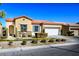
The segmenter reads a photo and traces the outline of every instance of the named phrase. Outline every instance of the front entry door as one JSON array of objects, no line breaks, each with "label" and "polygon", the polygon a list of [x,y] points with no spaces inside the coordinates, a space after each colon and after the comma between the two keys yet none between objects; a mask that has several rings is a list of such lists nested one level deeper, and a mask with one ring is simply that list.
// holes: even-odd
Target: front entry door
[{"label": "front entry door", "polygon": [[10,36],[14,35],[14,27],[15,26],[11,25],[9,27],[9,34]]}]

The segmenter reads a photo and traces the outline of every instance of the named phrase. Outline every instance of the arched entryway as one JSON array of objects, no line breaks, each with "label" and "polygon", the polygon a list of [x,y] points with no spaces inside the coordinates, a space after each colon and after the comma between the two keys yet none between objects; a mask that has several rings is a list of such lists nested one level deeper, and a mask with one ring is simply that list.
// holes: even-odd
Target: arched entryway
[{"label": "arched entryway", "polygon": [[14,27],[15,26],[11,25],[9,27],[9,34],[10,36],[14,35]]}]

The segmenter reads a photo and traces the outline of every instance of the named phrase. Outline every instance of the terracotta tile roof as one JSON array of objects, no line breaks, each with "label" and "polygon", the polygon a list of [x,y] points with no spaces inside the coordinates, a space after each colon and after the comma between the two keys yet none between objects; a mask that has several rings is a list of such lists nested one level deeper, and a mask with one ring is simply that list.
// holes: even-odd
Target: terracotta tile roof
[{"label": "terracotta tile roof", "polygon": [[42,20],[32,20],[32,24],[37,24],[46,23],[48,21]]},{"label": "terracotta tile roof", "polygon": [[26,18],[32,20],[31,18],[24,16],[19,16],[21,17],[17,17],[13,19],[9,18],[5,20],[8,22],[12,22],[16,20],[17,19],[22,18]]},{"label": "terracotta tile roof", "polygon": [[5,20],[8,22],[12,22],[19,18],[26,18],[30,20],[32,20],[32,24],[41,24],[41,23],[50,25],[54,24],[58,25],[62,25],[73,26],[79,26],[79,24],[70,23],[58,22],[51,22],[44,20],[33,20],[30,18],[26,16],[19,16],[21,17],[17,17],[13,19],[9,18]]},{"label": "terracotta tile roof", "polygon": [[41,23],[49,25],[55,24],[58,25],[68,25],[68,24],[60,22],[51,22],[44,20],[32,20],[32,24],[41,24]]},{"label": "terracotta tile roof", "polygon": [[[54,24],[61,25],[68,25],[66,23],[58,22],[51,22],[44,20],[32,20],[32,24],[41,24],[41,23],[50,25]],[[14,19],[18,19],[18,17],[13,19],[9,18],[5,20],[8,22],[12,22],[16,20]],[[20,16],[19,18],[21,18]],[[22,15],[22,17],[23,17],[23,16]],[[25,18],[25,17],[24,16],[24,18]]]},{"label": "terracotta tile roof", "polygon": [[5,20],[7,21],[5,22],[13,22],[13,19],[9,18]]},{"label": "terracotta tile roof", "polygon": [[53,25],[51,24],[62,25],[66,25],[64,23],[56,22],[48,22],[44,24],[46,24]]},{"label": "terracotta tile roof", "polygon": [[31,20],[32,20],[32,19],[26,16],[21,16],[14,18],[14,22],[16,19],[22,18],[25,18]]},{"label": "terracotta tile roof", "polygon": [[70,27],[71,26],[79,26],[79,24],[72,23],[68,23]]}]

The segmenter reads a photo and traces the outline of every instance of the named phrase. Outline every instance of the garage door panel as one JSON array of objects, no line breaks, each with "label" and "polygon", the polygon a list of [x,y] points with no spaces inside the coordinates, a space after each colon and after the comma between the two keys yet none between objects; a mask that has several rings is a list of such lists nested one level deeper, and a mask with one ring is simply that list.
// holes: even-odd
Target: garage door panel
[{"label": "garage door panel", "polygon": [[59,31],[59,29],[54,28],[56,29],[52,28],[45,28],[45,32],[48,33],[48,36],[57,35],[58,35]]}]

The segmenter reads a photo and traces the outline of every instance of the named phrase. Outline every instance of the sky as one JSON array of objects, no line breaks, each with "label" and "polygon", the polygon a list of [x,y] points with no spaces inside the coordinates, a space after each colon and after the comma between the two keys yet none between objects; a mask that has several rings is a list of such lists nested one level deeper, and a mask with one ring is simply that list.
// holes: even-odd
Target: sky
[{"label": "sky", "polygon": [[6,26],[6,21],[4,21],[8,18],[14,18],[20,16],[27,16],[33,19],[34,20],[45,20],[55,22],[59,22],[74,23],[79,22],[79,4],[74,4],[62,3],[64,4],[58,3],[59,4],[55,3],[2,3],[0,6],[0,11],[2,11],[2,10],[6,12],[6,17],[2,19],[3,18],[0,18],[0,22],[2,22],[2,25],[5,26]]}]

